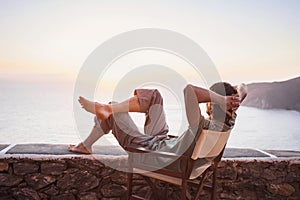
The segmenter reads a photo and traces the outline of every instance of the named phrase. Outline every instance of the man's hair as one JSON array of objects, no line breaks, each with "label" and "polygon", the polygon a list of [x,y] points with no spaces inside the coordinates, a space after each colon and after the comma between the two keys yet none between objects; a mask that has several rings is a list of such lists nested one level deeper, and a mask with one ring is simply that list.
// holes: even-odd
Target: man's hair
[{"label": "man's hair", "polygon": [[[230,96],[234,94],[237,94],[237,90],[230,84],[226,82],[217,82],[210,87],[210,90],[220,95],[225,96]],[[232,117],[227,115],[227,113],[225,119],[224,118],[225,114],[223,110],[221,109],[219,105],[215,104],[212,109],[211,111],[214,117],[214,119],[219,120],[225,122],[225,124],[230,125],[234,125],[230,122],[232,121]],[[230,109],[229,111],[231,111]]]},{"label": "man's hair", "polygon": [[237,94],[237,90],[230,84],[226,82],[218,82],[214,84],[210,87],[210,90],[216,92],[216,93],[221,95],[224,96],[230,96],[234,94]]}]

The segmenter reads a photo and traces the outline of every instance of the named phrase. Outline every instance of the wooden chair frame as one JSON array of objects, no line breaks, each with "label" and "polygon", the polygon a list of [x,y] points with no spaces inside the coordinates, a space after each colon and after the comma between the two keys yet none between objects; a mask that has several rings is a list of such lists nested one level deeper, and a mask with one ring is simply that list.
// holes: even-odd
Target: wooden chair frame
[{"label": "wooden chair frame", "polygon": [[[223,155],[226,144],[228,138],[227,136],[226,142],[217,154],[212,161],[206,164],[202,173],[197,177],[201,176],[199,182],[195,184],[196,178],[192,182],[190,178],[196,159],[192,159],[195,152],[191,155],[178,155],[173,153],[167,152],[152,151],[144,148],[138,147],[125,147],[125,149],[128,153],[129,168],[128,179],[128,194],[127,199],[144,199],[135,195],[132,195],[133,172],[141,175],[151,187],[154,194],[157,194],[157,188],[153,183],[150,178],[158,179],[171,184],[179,185],[181,188],[181,200],[186,199],[187,191],[188,184],[197,185],[197,190],[195,195],[193,199],[199,199],[200,194],[203,188],[204,182],[207,176],[209,171],[212,171],[212,190],[211,199],[216,199],[216,192],[217,168],[220,161]],[[171,158],[175,160],[180,161],[181,172],[164,168],[159,169],[152,166],[147,165],[140,163],[133,162],[133,153],[149,153],[153,155],[165,158]],[[197,146],[193,146],[193,151],[195,148],[198,153],[202,149],[196,149]],[[204,140],[200,138],[199,140]],[[219,132],[220,134],[223,132]]]}]

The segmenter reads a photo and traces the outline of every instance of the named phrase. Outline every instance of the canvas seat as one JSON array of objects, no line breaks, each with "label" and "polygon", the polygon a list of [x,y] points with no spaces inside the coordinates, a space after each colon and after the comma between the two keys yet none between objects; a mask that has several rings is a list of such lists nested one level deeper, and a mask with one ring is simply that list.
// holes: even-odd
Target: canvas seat
[{"label": "canvas seat", "polygon": [[[150,178],[160,180],[169,183],[177,185],[181,187],[181,200],[186,199],[188,183],[196,185],[197,189],[193,199],[199,199],[200,194],[203,187],[204,180],[205,180],[209,171],[212,171],[212,190],[211,199],[215,199],[216,193],[216,176],[218,164],[221,159],[228,139],[231,131],[225,132],[221,132],[209,130],[203,130],[194,144],[190,155],[177,155],[173,153],[153,151],[138,147],[127,147],[125,148],[128,153],[129,165],[129,169],[132,173],[128,173],[128,199],[144,199],[133,194],[132,192],[133,172],[141,175],[151,187],[154,194],[157,194],[157,188]],[[180,162],[180,171],[170,169],[166,167],[162,168],[157,168],[157,166],[152,166],[148,162],[148,164],[137,162],[133,159],[134,153],[147,153],[153,156],[158,156],[167,159],[173,158],[175,160]],[[202,159],[208,159],[200,165],[196,163]]]}]

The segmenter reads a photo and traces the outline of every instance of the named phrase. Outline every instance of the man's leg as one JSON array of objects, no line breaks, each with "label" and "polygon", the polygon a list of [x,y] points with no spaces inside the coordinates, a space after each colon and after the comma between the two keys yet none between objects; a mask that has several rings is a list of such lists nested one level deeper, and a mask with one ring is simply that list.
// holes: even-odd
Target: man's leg
[{"label": "man's leg", "polygon": [[98,139],[104,135],[104,134],[99,133],[99,132],[94,126],[87,138],[82,142],[77,145],[69,145],[68,150],[72,152],[79,153],[88,154],[92,153],[92,146]]},{"label": "man's leg", "polygon": [[110,131],[110,127],[106,120],[97,119],[97,117],[94,118],[95,124],[87,138],[82,142],[77,145],[69,145],[68,150],[72,152],[79,153],[88,154],[92,153],[92,146],[97,140]]},{"label": "man's leg", "polygon": [[[135,93],[134,97],[120,103],[106,104],[102,104],[90,101],[82,97],[79,97],[79,102],[85,110],[97,116],[96,121],[95,119],[96,124],[87,138],[81,143],[76,146],[71,144],[69,147],[69,151],[80,153],[85,153],[87,154],[92,152],[92,145],[102,136],[112,130],[114,135],[121,145],[124,146],[130,143],[134,138],[142,135],[127,112],[141,112],[146,114],[146,119],[144,129],[145,134],[153,136],[167,134],[168,129],[163,108],[163,99],[158,90],[138,89],[133,93]],[[111,115],[115,112],[114,116]]]},{"label": "man's leg", "polygon": [[[95,125],[90,133],[86,139],[82,142],[77,145],[69,145],[68,150],[72,152],[79,153],[88,154],[92,153],[92,145],[101,137],[112,129],[114,122],[112,115],[112,113],[137,112],[140,112],[140,107],[138,99],[136,95],[135,96],[121,103],[106,104],[102,104],[95,102],[90,101],[82,97],[79,97],[79,101],[83,108],[87,111],[91,113],[96,115],[95,120]],[[130,117],[127,113],[127,115],[121,115],[121,117],[118,115],[118,124],[121,126],[118,128],[114,127],[113,133],[117,139],[123,142],[124,138],[125,138],[125,134],[123,134],[123,130],[131,130],[129,134],[137,135],[138,129]],[[119,135],[117,130],[122,130]],[[110,118],[110,120],[107,119]],[[126,124],[126,126],[123,125]]]},{"label": "man's leg", "polygon": [[140,106],[140,112],[141,112],[145,113],[146,117],[146,118],[144,126],[144,133],[147,135],[155,136],[156,135],[163,135],[168,133],[168,126],[166,122],[165,114],[163,106],[163,99],[161,95],[158,90],[154,89],[136,89],[134,92],[137,97],[138,97],[138,101]]},{"label": "man's leg", "polygon": [[128,113],[116,113],[112,115],[107,119],[105,120],[97,119],[99,118],[95,117],[95,125],[90,134],[83,142],[78,144],[79,145],[70,145],[68,149],[69,151],[77,153],[89,154],[92,153],[92,145],[101,137],[105,134],[109,133],[110,130],[112,130],[112,133],[115,137],[121,146],[124,147],[130,145],[133,139],[137,137],[141,137],[145,136],[141,133],[140,133],[137,127],[132,119]]},{"label": "man's leg", "polygon": [[168,127],[166,122],[165,115],[163,107],[163,99],[161,95],[158,90],[144,89],[138,89],[134,91],[134,97],[120,103],[108,104],[102,104],[95,102],[90,101],[82,97],[79,98],[79,102],[85,110],[91,113],[96,114],[97,117],[101,119],[106,119],[114,113],[133,112],[138,112],[145,113],[146,117],[144,128],[145,135],[159,135],[168,133]]},{"label": "man's leg", "polygon": [[96,115],[99,119],[106,119],[112,115],[113,113],[132,112],[141,112],[140,107],[139,100],[138,102],[138,98],[135,94],[135,96],[131,98],[120,103],[106,104],[102,104],[97,102],[89,101],[90,100],[83,98],[85,97],[79,97],[79,101],[83,108],[87,111],[91,113]]},{"label": "man's leg", "polygon": [[[126,140],[130,140],[134,137],[140,136],[143,134],[139,132],[137,127],[127,112],[140,112],[139,102],[136,95],[135,96],[123,102],[119,103],[102,104],[95,102],[90,101],[82,97],[80,97],[79,101],[84,109],[87,111],[97,115],[95,119],[95,125],[92,130],[88,137],[82,142],[77,145],[70,145],[68,150],[73,152],[80,153],[88,154],[92,152],[92,145],[101,137],[106,134],[111,130],[116,138],[120,144],[126,143],[125,139]],[[130,137],[126,137],[127,134]],[[98,116],[101,116],[101,118],[97,117]]]}]

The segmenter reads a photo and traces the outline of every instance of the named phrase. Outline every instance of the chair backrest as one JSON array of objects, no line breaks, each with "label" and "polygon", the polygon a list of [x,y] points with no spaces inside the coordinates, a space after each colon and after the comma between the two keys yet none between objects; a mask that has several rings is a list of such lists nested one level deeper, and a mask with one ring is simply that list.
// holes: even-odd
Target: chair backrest
[{"label": "chair backrest", "polygon": [[200,134],[195,146],[193,153],[191,157],[193,160],[197,160],[199,158],[205,158],[218,156],[221,152],[225,146],[229,137],[230,133],[230,130],[226,132],[221,132],[210,130],[204,130],[204,128]]}]

